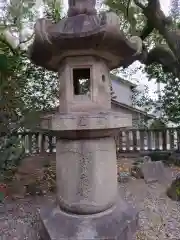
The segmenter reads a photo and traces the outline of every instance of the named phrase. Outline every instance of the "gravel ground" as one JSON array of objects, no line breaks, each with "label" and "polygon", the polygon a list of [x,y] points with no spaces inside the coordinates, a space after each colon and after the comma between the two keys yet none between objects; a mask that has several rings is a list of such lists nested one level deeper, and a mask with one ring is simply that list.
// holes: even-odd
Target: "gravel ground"
[{"label": "gravel ground", "polygon": [[145,184],[143,180],[133,180],[127,184],[120,185],[120,194],[125,197],[126,200],[131,204],[137,207],[139,211],[139,218],[140,218],[139,222],[140,228],[136,235],[136,239],[143,240],[180,240],[180,203],[171,200],[165,195],[166,188],[158,183],[149,185]]},{"label": "gravel ground", "polygon": [[17,199],[14,201],[10,200],[6,200],[3,204],[0,204],[0,240],[40,240],[39,236],[38,231],[40,228],[38,210],[39,210],[41,205],[49,202],[53,202],[54,201],[54,197],[52,194],[51,196],[41,197],[32,197],[21,199]]},{"label": "gravel ground", "polygon": [[[136,180],[132,178],[128,183],[119,185],[119,192],[129,203],[137,207],[139,211],[140,221],[139,220],[140,228],[137,233],[136,240],[180,240],[180,203],[172,201],[165,194],[166,187],[163,186],[157,183],[148,185],[142,180]],[[47,196],[45,197],[37,197],[14,200],[7,200],[2,204],[0,204],[0,240],[22,240],[26,239],[31,240],[39,240],[38,232],[39,226],[38,210],[42,203],[52,202],[55,196]]]}]

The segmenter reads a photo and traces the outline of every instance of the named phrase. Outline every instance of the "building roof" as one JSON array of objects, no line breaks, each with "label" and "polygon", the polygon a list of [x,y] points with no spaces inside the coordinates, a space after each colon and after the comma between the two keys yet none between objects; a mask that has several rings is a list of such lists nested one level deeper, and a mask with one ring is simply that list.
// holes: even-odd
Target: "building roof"
[{"label": "building roof", "polygon": [[[123,103],[121,103],[113,99],[112,98],[111,103],[122,108],[127,109],[133,112],[139,113],[145,116],[146,116],[151,119],[155,118],[155,115],[151,114],[147,114],[146,112],[141,110],[128,105]],[[58,106],[56,107],[55,107],[46,111],[41,111],[40,115],[41,114],[56,114],[54,113],[58,112],[58,110],[59,106]]]},{"label": "building roof", "polygon": [[133,107],[123,103],[121,103],[113,99],[112,98],[111,103],[122,108],[127,109],[133,112],[139,113],[145,116],[148,116],[146,117],[153,119],[151,118],[155,118],[155,115],[151,114],[146,114],[148,113],[144,111]]},{"label": "building roof", "polygon": [[134,87],[138,86],[137,85],[131,82],[120,77],[113,74],[110,74],[110,76],[111,80],[120,82],[124,84],[134,88]]}]

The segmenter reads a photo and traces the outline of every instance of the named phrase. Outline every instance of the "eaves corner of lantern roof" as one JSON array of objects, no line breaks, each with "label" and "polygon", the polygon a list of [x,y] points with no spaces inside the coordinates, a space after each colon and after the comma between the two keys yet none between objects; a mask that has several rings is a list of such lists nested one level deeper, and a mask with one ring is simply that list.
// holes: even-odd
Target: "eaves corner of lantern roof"
[{"label": "eaves corner of lantern roof", "polygon": [[115,13],[103,12],[105,13],[90,15],[86,14],[82,14],[70,17],[64,18],[57,23],[53,23],[49,20],[45,19],[40,19],[36,22],[34,32],[35,30],[35,39],[29,50],[30,59],[36,64],[42,66],[50,70],[57,71],[60,63],[65,57],[70,56],[85,55],[83,54],[98,56],[106,60],[111,70],[120,66],[123,59],[131,57],[139,51],[139,45],[135,42],[127,39],[120,29],[120,22],[118,17]]}]

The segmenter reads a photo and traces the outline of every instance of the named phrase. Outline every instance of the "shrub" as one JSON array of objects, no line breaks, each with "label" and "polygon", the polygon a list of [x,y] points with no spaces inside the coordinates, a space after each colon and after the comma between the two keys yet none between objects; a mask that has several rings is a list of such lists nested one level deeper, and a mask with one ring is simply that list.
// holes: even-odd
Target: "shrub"
[{"label": "shrub", "polygon": [[153,161],[168,161],[170,156],[171,156],[171,153],[167,152],[154,151],[150,153],[148,154],[147,154],[151,159]]},{"label": "shrub", "polygon": [[180,159],[179,155],[173,152],[164,152],[158,151],[154,151],[152,152],[151,152],[147,154],[151,159],[153,161],[162,161],[164,164],[169,166],[172,165],[180,166]]},{"label": "shrub", "polygon": [[11,181],[17,169],[17,167],[25,156],[25,150],[22,144],[20,139],[16,136],[12,136],[10,137],[1,139],[0,146],[0,181]]},{"label": "shrub", "polygon": [[178,153],[179,154],[173,153],[172,154],[169,159],[169,163],[170,162],[176,166],[180,166],[180,154]]},{"label": "shrub", "polygon": [[178,176],[172,183],[170,187],[168,188],[167,192],[167,196],[173,200],[178,201],[180,201],[180,179]]}]

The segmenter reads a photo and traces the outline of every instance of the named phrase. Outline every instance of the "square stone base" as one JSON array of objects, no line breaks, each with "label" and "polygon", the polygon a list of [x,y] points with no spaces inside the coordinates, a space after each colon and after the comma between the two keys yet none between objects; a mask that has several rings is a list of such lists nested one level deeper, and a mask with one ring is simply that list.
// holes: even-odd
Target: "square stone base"
[{"label": "square stone base", "polygon": [[42,240],[94,240],[92,239],[101,240],[132,240],[135,233],[138,227],[138,214],[136,210],[125,203],[124,201],[120,200],[117,205],[106,211],[105,212],[91,215],[81,215],[69,214],[64,212],[57,206],[51,206],[45,207],[40,211],[40,215],[42,223],[42,228],[40,234]]}]

